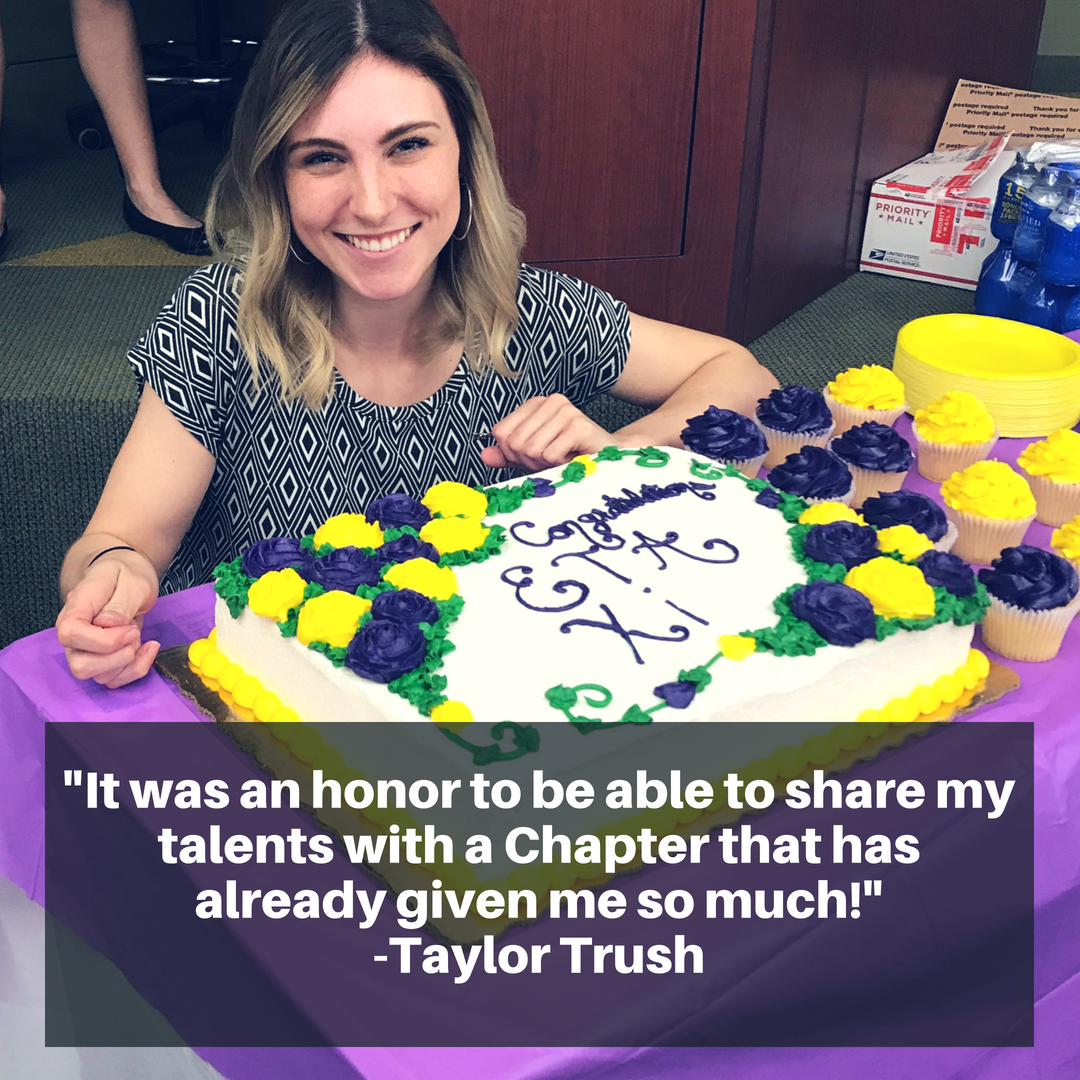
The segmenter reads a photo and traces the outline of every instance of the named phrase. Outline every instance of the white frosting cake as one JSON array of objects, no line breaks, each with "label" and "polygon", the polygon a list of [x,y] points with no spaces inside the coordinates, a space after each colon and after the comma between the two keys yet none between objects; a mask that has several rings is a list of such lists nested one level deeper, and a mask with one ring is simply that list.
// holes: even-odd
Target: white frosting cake
[{"label": "white frosting cake", "polygon": [[[544,697],[551,688],[584,686],[572,715],[617,722],[634,704],[644,710],[661,704],[653,689],[715,658],[719,639],[777,623],[774,600],[790,586],[808,582],[807,569],[793,556],[789,523],[780,511],[755,502],[757,493],[736,476],[700,480],[691,473],[692,454],[670,450],[671,461],[662,468],[641,468],[635,458],[604,462],[583,481],[562,486],[552,497],[527,499],[517,511],[488,518],[508,531],[499,555],[455,571],[464,606],[449,632],[456,649],[443,660],[447,696],[468,706],[477,724],[566,720]],[[849,721],[957,670],[966,660],[974,628],[947,621],[921,631],[907,630],[849,647],[825,644],[811,655],[789,656],[759,650],[738,661],[722,658],[708,668],[713,680],[684,709],[659,709],[655,720]],[[325,656],[280,633],[277,623],[246,608],[234,619],[220,598],[215,616],[218,650],[310,722],[417,719],[417,708],[385,687],[330,664]],[[632,505],[644,488],[672,489],[683,488],[655,501]],[[605,521],[598,518],[622,503],[624,512]]]},{"label": "white frosting cake", "polygon": [[[852,645],[828,644],[829,628],[794,617],[791,591],[821,579],[843,592],[844,567],[814,561],[804,551],[806,503],[682,451],[613,451],[481,495],[469,488],[425,499],[438,520],[465,511],[456,540],[424,525],[410,542],[439,538],[443,570],[423,558],[400,578],[381,543],[400,537],[352,520],[379,576],[341,598],[347,625],[303,633],[303,609],[325,593],[312,567],[331,553],[322,530],[301,549],[285,547],[286,569],[250,577],[241,558],[220,569],[215,634],[191,646],[192,667],[244,717],[274,721],[304,719],[303,729],[281,728],[293,757],[327,775],[412,778],[473,775],[478,765],[530,792],[534,769],[565,784],[587,770],[602,792],[607,779],[632,776],[647,759],[650,775],[667,779],[675,768],[688,783],[687,760],[703,763],[697,777],[716,784],[731,770],[775,779],[828,763],[864,742],[844,721],[869,720],[865,735],[879,735],[890,721],[912,721],[971,690],[985,673],[986,659],[970,650],[973,627],[986,605],[981,591],[964,598],[928,585],[917,566],[897,553],[876,558],[919,595],[922,608],[908,612],[894,585],[855,580],[845,589],[867,609],[870,635]],[[432,648],[444,638],[454,646],[427,652],[425,663],[384,683],[356,675],[352,650],[377,613],[354,610],[380,594],[407,587],[426,589],[442,601],[437,620],[422,623]],[[491,822],[464,799],[451,811],[410,809],[408,820],[449,830],[459,843]],[[610,828],[628,815],[599,801],[586,812],[564,809],[548,819],[573,834]],[[503,852],[491,864],[440,868],[443,879],[513,885],[521,875]],[[420,720],[400,727],[401,735],[372,740],[361,726],[340,721]],[[662,721],[753,721],[687,726],[672,740]],[[577,873],[548,868],[551,881],[572,882]],[[502,819],[508,830],[525,811],[509,810]],[[829,520],[817,506],[808,521]]]}]

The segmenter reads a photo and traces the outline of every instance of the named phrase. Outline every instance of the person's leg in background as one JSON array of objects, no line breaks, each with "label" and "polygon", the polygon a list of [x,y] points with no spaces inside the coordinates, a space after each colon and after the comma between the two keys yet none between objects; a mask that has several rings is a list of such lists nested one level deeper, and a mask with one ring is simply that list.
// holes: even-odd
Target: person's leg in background
[{"label": "person's leg in background", "polygon": [[[181,251],[189,240],[194,245],[200,237],[187,235],[187,230],[201,230],[201,222],[184,212],[165,191],[160,178],[138,37],[129,0],[71,0],[72,27],[80,65],[103,113],[123,170],[129,207],[125,205],[125,220],[133,230],[156,236]],[[167,227],[155,231],[154,224]]]}]

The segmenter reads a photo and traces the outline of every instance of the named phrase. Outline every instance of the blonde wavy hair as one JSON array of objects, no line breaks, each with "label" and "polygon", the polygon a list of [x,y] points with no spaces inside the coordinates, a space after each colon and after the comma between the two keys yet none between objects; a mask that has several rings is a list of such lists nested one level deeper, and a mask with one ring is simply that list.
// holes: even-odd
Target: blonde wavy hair
[{"label": "blonde wavy hair", "polygon": [[466,357],[474,370],[510,375],[503,351],[517,324],[516,289],[525,218],[508,200],[497,162],[493,134],[479,85],[463,58],[451,31],[428,0],[292,0],[277,17],[254,63],[236,111],[229,151],[214,181],[207,211],[207,231],[217,251],[242,272],[237,332],[258,383],[260,356],[278,372],[284,399],[299,398],[316,410],[327,400],[333,389],[334,344],[330,332],[332,276],[319,262],[302,263],[290,253],[291,221],[284,176],[284,139],[296,121],[328,93],[350,62],[370,51],[418,71],[437,85],[447,106],[459,144],[463,218],[439,256],[431,300],[434,319],[420,349],[431,353],[463,337]]}]

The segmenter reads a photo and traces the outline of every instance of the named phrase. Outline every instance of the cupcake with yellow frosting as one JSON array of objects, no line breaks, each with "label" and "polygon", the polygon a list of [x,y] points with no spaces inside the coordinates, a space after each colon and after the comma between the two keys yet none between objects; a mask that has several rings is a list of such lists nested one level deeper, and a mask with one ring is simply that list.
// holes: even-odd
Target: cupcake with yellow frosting
[{"label": "cupcake with yellow frosting", "polygon": [[892,371],[879,365],[866,365],[847,369],[828,384],[824,392],[824,398],[835,420],[834,439],[856,425],[872,420],[890,427],[905,410],[905,394],[902,382]]},{"label": "cupcake with yellow frosting", "polygon": [[977,461],[986,459],[998,438],[993,419],[984,405],[977,397],[965,391],[949,391],[925,408],[916,411],[913,426],[918,451],[917,464],[919,473],[927,479],[940,482]]},{"label": "cupcake with yellow frosting", "polygon": [[995,460],[977,462],[951,476],[942,486],[941,491],[947,517],[956,524],[959,533],[952,552],[968,561],[988,566],[1005,548],[1019,544],[1035,516],[1035,499],[1026,480],[1005,463]]},{"label": "cupcake with yellow frosting", "polygon": [[1062,526],[1080,513],[1080,432],[1062,428],[1043,440],[1031,444],[1019,455],[1018,464],[1028,478],[1037,504],[1036,516],[1038,521],[1053,526]]},{"label": "cupcake with yellow frosting", "polygon": [[1061,556],[1071,562],[1080,570],[1080,515],[1053,531],[1051,543],[1055,551]]}]

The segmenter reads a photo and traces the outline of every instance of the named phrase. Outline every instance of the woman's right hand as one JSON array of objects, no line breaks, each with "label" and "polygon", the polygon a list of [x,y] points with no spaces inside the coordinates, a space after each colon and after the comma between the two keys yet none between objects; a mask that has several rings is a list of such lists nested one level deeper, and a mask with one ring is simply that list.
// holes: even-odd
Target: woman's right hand
[{"label": "woman's right hand", "polygon": [[141,641],[142,617],[153,605],[159,595],[157,574],[149,559],[135,551],[120,550],[109,552],[91,565],[69,593],[56,622],[57,635],[65,650],[71,671],[79,679],[91,679],[111,689],[139,679],[147,673],[160,647],[158,641]]}]

